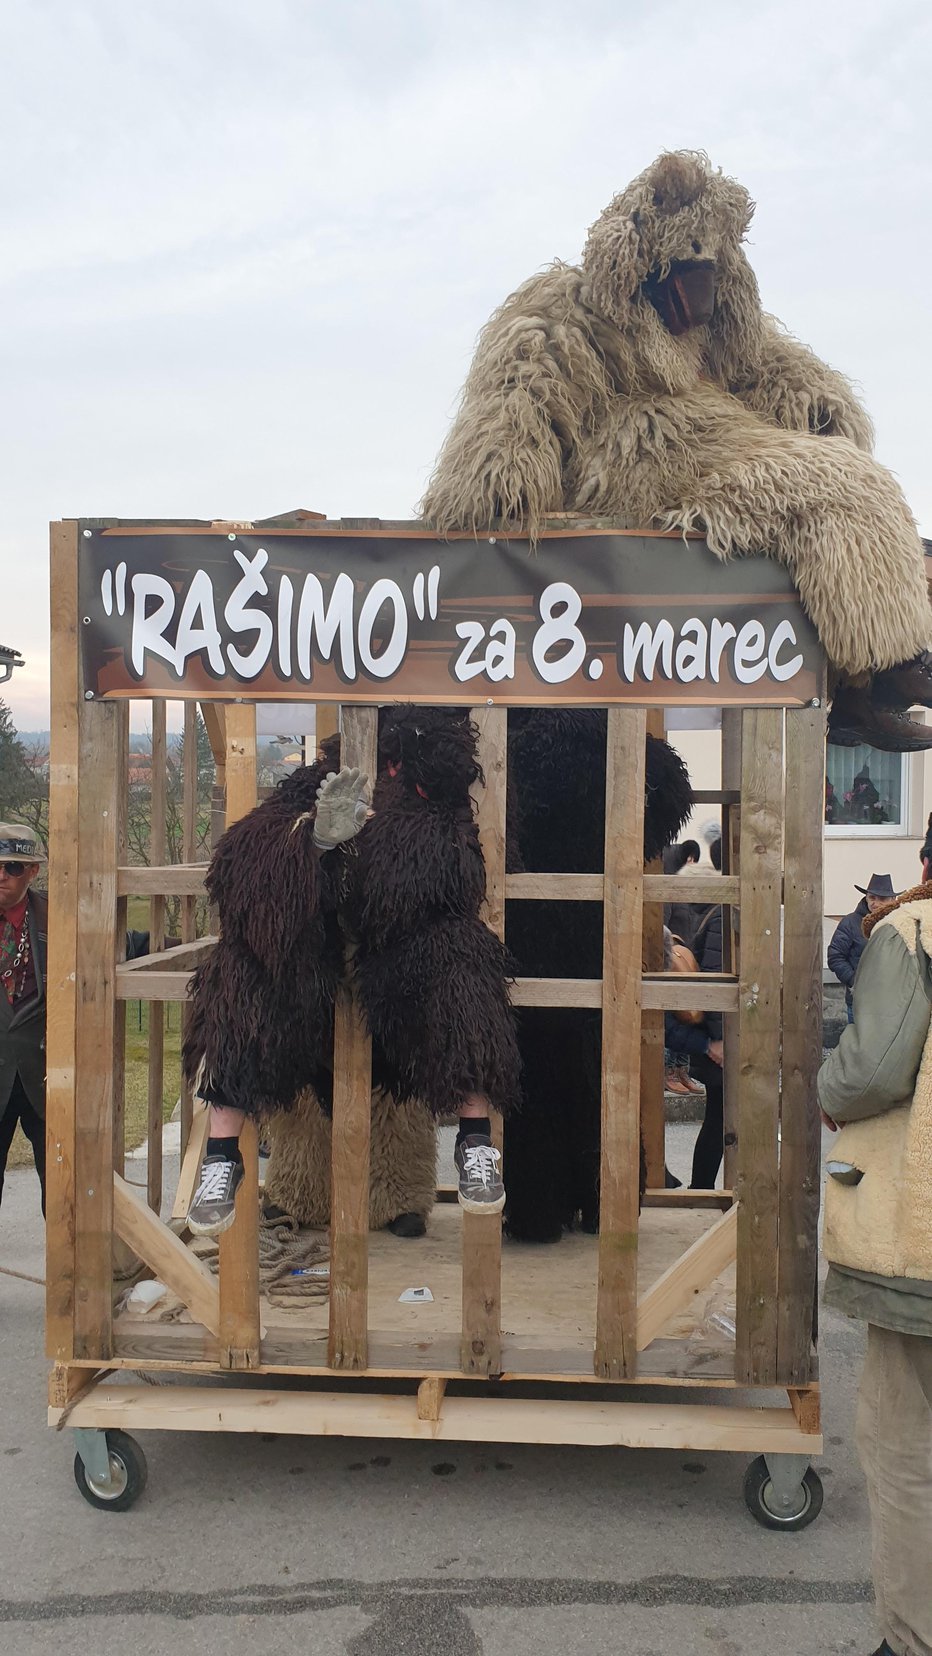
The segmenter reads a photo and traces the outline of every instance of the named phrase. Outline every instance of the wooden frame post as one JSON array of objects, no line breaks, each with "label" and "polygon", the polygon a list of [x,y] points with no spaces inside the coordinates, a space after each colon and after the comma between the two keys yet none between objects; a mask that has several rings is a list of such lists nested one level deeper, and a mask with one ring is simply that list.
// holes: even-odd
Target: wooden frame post
[{"label": "wooden frame post", "polygon": [[741,1086],[738,1109],[738,1146],[736,1192],[739,1201],[737,1278],[735,1380],[747,1384],[772,1384],[776,1381],[779,1205],[778,1154],[780,1047],[780,942],[783,820],[783,709],[745,709],[742,720],[742,799],[740,1031],[739,1041]]},{"label": "wooden frame post", "polygon": [[[640,1119],[648,1188],[663,1189],[665,1184],[664,1011],[642,1011],[641,1026]],[[663,907],[659,904],[644,905],[642,957],[644,970],[653,973],[663,972]],[[662,709],[649,709],[646,718],[647,736],[663,740],[665,733],[665,717]],[[654,863],[645,865],[645,874],[663,875],[662,859],[657,859]]]},{"label": "wooden frame post", "polygon": [[640,1144],[640,1061],[644,790],[646,753],[646,717],[644,709],[611,706],[607,720],[602,1018],[602,1120],[599,1259],[595,1373],[609,1379],[629,1378],[636,1372],[637,1300],[638,1191]]},{"label": "wooden frame post", "polygon": [[[740,1085],[739,1040],[739,1016],[734,1013],[723,1016],[723,1105],[724,1183],[726,1189],[734,1189],[737,1161],[738,1102]],[[721,778],[723,790],[733,792],[741,789],[741,709],[727,708],[722,711],[722,751]],[[740,807],[729,802],[722,805],[722,873],[733,876],[740,872]],[[738,971],[739,941],[734,907],[722,914],[723,971]]]},{"label": "wooden frame post", "polygon": [[778,1287],[777,1379],[787,1386],[803,1385],[810,1379],[814,1308],[817,1288],[818,1218],[820,1199],[820,1123],[815,1085],[822,1049],[822,924],[823,904],[821,858],[814,852],[823,836],[826,710],[821,706],[786,711],[786,809],[784,869],[783,1014]]},{"label": "wooden frame post", "polygon": [[49,839],[49,924],[47,985],[47,1092],[46,1096],[47,1190],[46,1259],[46,1353],[54,1361],[65,1364],[74,1356],[75,1232],[75,1134],[74,1101],[76,1050],[79,740],[81,686],[78,641],[77,555],[78,525],[68,522],[51,525],[50,574],[52,630],[50,660],[51,698]]},{"label": "wooden frame post", "polygon": [[[331,1179],[331,1245],[328,1362],[332,1368],[357,1370],[368,1367],[368,1256],[371,1113],[371,1044],[349,982],[338,987],[335,1011],[333,1116]],[[377,768],[378,708],[355,706],[343,708],[341,758],[344,765],[359,767],[374,784]]]},{"label": "wooden frame post", "polygon": [[75,1135],[75,1260],[74,1357],[104,1359],[112,1353],[113,1139],[113,1059],[115,1026],[117,874],[119,852],[121,723],[126,713],[112,702],[82,701],[79,708],[78,898],[74,1105]]},{"label": "wooden frame post", "polygon": [[[486,1216],[464,1212],[462,1235],[462,1307],[461,1367],[468,1374],[489,1375],[500,1373],[502,1363],[501,1316],[501,1263],[502,1239],[500,1215]],[[472,708],[472,717],[479,730],[478,753],[486,784],[475,788],[476,815],[486,872],[485,924],[501,938],[505,936],[505,855],[507,772],[507,709],[488,705]],[[493,1140],[502,1151],[502,1119],[492,1116]]]},{"label": "wooden frame post", "polygon": [[[197,746],[197,704],[189,700],[184,702],[183,725],[182,784],[182,863],[189,864],[193,862],[196,854],[198,757]],[[180,1157],[183,1165],[193,1120],[193,1089],[182,1072],[181,1085],[181,1114]],[[180,933],[182,942],[193,942],[196,935],[196,896],[183,896],[180,901]],[[181,1016],[182,1044],[191,1018],[189,1005],[184,1003]]]},{"label": "wooden frame post", "polygon": [[[148,1149],[147,1172],[148,1204],[156,1214],[160,1213],[162,1197],[162,1129],[163,1121],[165,1004],[152,1002],[148,1008],[148,1099],[147,1134]],[[164,700],[153,700],[150,765],[150,817],[149,866],[163,866],[166,860],[167,794],[167,708]],[[164,947],[166,905],[164,895],[150,897],[150,953],[159,953]]]},{"label": "wooden frame post", "polygon": [[[221,1366],[237,1370],[258,1366],[260,1339],[258,1250],[258,1137],[255,1122],[247,1117],[239,1139],[244,1165],[244,1177],[237,1194],[235,1224],[220,1236],[220,1344]],[[226,823],[227,827],[249,812],[256,805],[256,712],[254,704],[238,702],[226,706],[224,726],[225,738]]]}]

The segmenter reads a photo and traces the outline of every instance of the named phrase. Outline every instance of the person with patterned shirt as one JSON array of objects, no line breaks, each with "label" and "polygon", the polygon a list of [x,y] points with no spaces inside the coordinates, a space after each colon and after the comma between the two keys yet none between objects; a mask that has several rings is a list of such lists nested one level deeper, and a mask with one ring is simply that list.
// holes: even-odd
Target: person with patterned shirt
[{"label": "person with patterned shirt", "polygon": [[45,1178],[46,978],[48,911],[48,897],[30,888],[48,858],[34,831],[24,825],[0,823],[0,1198],[2,1202],[3,1177],[16,1126],[20,1125],[31,1145],[41,1189],[42,1210],[45,1214]]}]

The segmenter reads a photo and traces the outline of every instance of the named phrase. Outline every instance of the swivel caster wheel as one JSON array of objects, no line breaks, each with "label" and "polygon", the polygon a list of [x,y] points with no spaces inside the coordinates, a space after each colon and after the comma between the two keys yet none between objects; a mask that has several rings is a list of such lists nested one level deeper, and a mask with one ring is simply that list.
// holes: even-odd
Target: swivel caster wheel
[{"label": "swivel caster wheel", "polygon": [[74,1463],[74,1475],[78,1489],[87,1502],[98,1509],[110,1511],[124,1511],[134,1505],[145,1488],[147,1477],[147,1463],[142,1449],[131,1436],[119,1429],[106,1431],[76,1431],[77,1452]]},{"label": "swivel caster wheel", "polygon": [[824,1493],[821,1479],[802,1456],[775,1455],[771,1457],[759,1456],[748,1468],[744,1482],[744,1497],[749,1510],[757,1522],[770,1529],[789,1531],[801,1530],[813,1522],[821,1511]]}]

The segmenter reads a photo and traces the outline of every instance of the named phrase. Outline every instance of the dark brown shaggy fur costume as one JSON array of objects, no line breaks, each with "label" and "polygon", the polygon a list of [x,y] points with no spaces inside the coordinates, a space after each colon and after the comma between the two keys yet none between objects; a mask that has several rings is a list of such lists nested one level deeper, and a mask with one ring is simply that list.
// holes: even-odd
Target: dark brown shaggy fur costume
[{"label": "dark brown shaggy fur costume", "polygon": [[333,853],[319,861],[312,842],[312,823],[318,785],[337,760],[332,742],[323,758],[286,780],[272,797],[227,830],[215,850],[206,880],[208,895],[219,911],[221,934],[217,946],[192,981],[192,1015],[183,1048],[184,1073],[206,1099],[262,1117],[290,1107],[307,1086],[329,1100],[334,998],[344,952],[336,909],[338,862]]},{"label": "dark brown shaggy fur costume", "polygon": [[419,1097],[436,1116],[456,1111],[474,1091],[488,1098],[493,1108],[505,1113],[519,1096],[520,1062],[506,984],[508,969],[503,945],[478,917],[485,894],[485,871],[469,788],[481,775],[476,757],[477,730],[463,711],[401,706],[383,716],[380,738],[380,773],[374,796],[375,818],[347,852],[349,874],[348,921],[355,940],[354,986],[374,1042],[374,1081],[398,1100]]},{"label": "dark brown shaggy fur costume", "polygon": [[[558,1241],[565,1227],[598,1230],[601,1096],[601,1013],[596,1010],[522,1009],[518,1014],[523,1071],[523,1109],[508,1119],[505,1136],[506,1230],[515,1239],[538,1242]],[[604,867],[606,712],[601,710],[516,710],[509,715],[509,769],[516,805],[510,836],[509,862],[535,872],[601,872]],[[506,941],[522,976],[599,978],[602,972],[602,904],[587,902],[519,902],[506,905]],[[690,779],[680,758],[666,742],[647,738],[644,853],[650,861],[678,834],[691,809]]]},{"label": "dark brown shaggy fur costume", "polygon": [[192,1021],[184,1049],[186,1072],[206,1097],[260,1116],[291,1108],[301,1090],[311,1086],[325,1107],[331,1100],[333,1003],[343,961],[344,937],[337,919],[338,909],[354,945],[354,985],[372,1037],[374,1082],[399,1101],[417,1097],[436,1115],[455,1111],[473,1091],[486,1095],[495,1109],[506,1110],[518,1098],[520,1061],[506,987],[507,969],[503,945],[478,918],[485,891],[485,874],[469,790],[478,775],[475,728],[461,711],[403,707],[382,712],[374,819],[353,842],[318,860],[312,844],[312,821],[318,783],[338,761],[333,743],[320,763],[300,770],[270,799],[228,830],[217,847],[208,878],[208,892],[220,912],[221,940],[194,978]]}]

